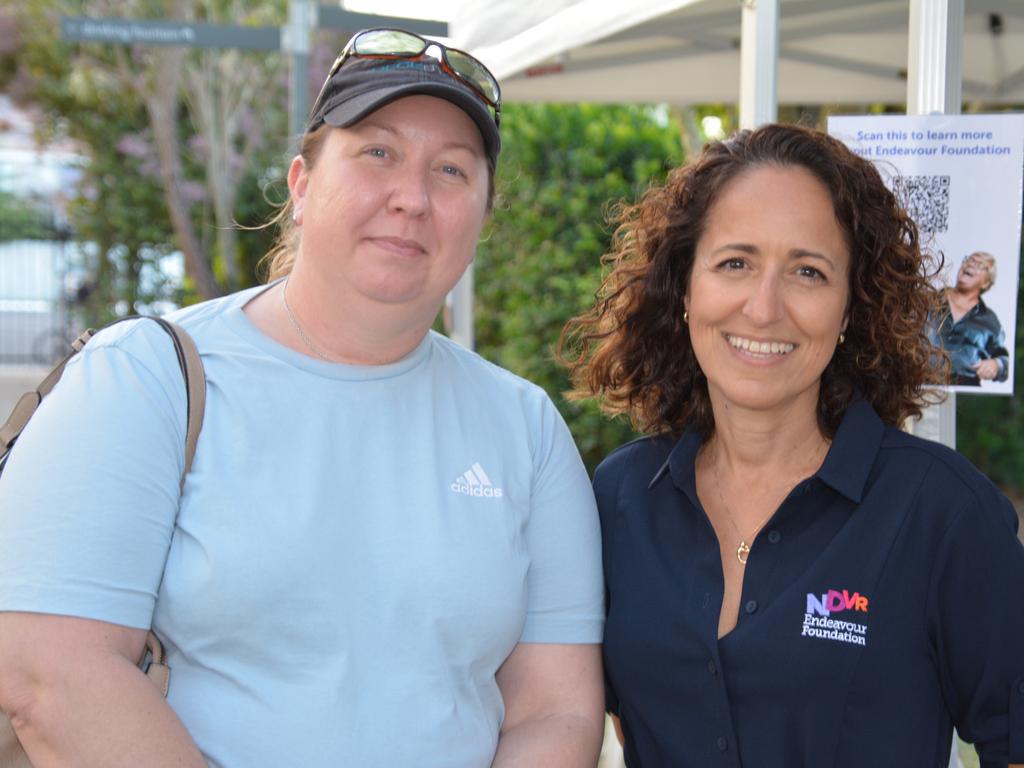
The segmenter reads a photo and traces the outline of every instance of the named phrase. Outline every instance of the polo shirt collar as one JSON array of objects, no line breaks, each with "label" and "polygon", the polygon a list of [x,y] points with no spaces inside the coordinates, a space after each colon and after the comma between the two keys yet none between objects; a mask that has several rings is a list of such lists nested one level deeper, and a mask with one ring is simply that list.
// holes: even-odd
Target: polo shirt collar
[{"label": "polo shirt collar", "polygon": [[665,474],[670,474],[676,487],[688,495],[693,506],[700,507],[699,502],[696,497],[695,470],[695,458],[703,442],[699,433],[693,430],[688,430],[681,437],[671,451],[667,459],[651,479],[648,488],[652,488]]},{"label": "polo shirt collar", "polygon": [[818,470],[817,477],[850,500],[859,503],[862,499],[870,471],[875,462],[885,430],[885,426],[871,405],[861,398],[857,398],[847,408],[822,467]]},{"label": "polo shirt collar", "polygon": [[[825,459],[816,477],[844,496],[857,503],[861,501],[870,471],[875,461],[885,429],[884,425],[870,404],[858,397],[847,408]],[[665,461],[651,479],[648,488],[652,488],[666,473],[671,474],[674,484],[685,492],[695,491],[695,457],[702,444],[700,434],[689,429],[678,441]]]}]

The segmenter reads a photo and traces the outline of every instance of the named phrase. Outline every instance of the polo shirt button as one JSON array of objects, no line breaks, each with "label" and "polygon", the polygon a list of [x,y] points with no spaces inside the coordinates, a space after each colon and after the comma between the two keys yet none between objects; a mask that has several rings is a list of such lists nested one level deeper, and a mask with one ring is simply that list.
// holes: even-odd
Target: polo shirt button
[{"label": "polo shirt button", "polygon": [[712,676],[717,675],[717,668],[714,660],[709,660],[707,663],[707,669]]},{"label": "polo shirt button", "polygon": [[746,603],[745,608],[746,614],[752,614],[758,610],[758,604],[756,600],[751,600]]},{"label": "polo shirt button", "polygon": [[728,747],[728,740],[724,736],[720,736],[717,740],[717,746],[720,751],[723,752],[727,751]]},{"label": "polo shirt button", "polygon": [[773,544],[778,543],[781,539],[781,533],[777,530],[771,530],[768,535],[768,541]]}]

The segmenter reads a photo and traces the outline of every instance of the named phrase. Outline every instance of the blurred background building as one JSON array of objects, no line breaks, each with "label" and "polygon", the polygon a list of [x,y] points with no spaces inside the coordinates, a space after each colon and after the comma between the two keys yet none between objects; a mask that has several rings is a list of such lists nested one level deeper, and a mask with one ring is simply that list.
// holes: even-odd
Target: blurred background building
[{"label": "blurred background building", "polygon": [[66,338],[71,331],[68,304],[74,297],[68,282],[69,246],[64,213],[65,193],[75,185],[75,165],[81,161],[69,142],[62,141],[43,147],[37,146],[32,115],[16,107],[6,95],[0,95],[0,274],[0,412],[6,412],[20,393],[35,383],[48,366],[66,345]]}]

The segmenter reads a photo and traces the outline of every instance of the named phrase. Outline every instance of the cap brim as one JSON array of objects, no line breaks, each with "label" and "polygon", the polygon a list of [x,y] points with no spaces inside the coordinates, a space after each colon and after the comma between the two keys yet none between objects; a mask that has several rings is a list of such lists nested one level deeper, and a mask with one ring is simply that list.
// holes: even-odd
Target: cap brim
[{"label": "cap brim", "polygon": [[426,81],[379,87],[369,92],[352,97],[325,112],[323,116],[324,122],[335,127],[348,127],[358,122],[373,112],[398,99],[409,95],[420,94],[433,96],[447,100],[460,108],[474,120],[483,139],[485,152],[495,162],[500,151],[500,135],[490,110],[483,102],[464,87]]}]

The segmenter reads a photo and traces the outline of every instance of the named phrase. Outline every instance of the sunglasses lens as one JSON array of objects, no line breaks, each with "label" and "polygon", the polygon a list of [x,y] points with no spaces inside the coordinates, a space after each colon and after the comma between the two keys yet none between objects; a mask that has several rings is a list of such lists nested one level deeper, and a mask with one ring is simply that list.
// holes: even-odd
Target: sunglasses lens
[{"label": "sunglasses lens", "polygon": [[353,42],[353,50],[356,54],[365,55],[418,55],[426,49],[426,43],[419,37],[400,30],[372,30],[358,35]]},{"label": "sunglasses lens", "polygon": [[481,63],[467,54],[456,50],[448,49],[447,54],[448,62],[457,73],[478,88],[491,103],[497,105],[500,101],[500,92],[497,83],[491,74],[485,69]]}]

